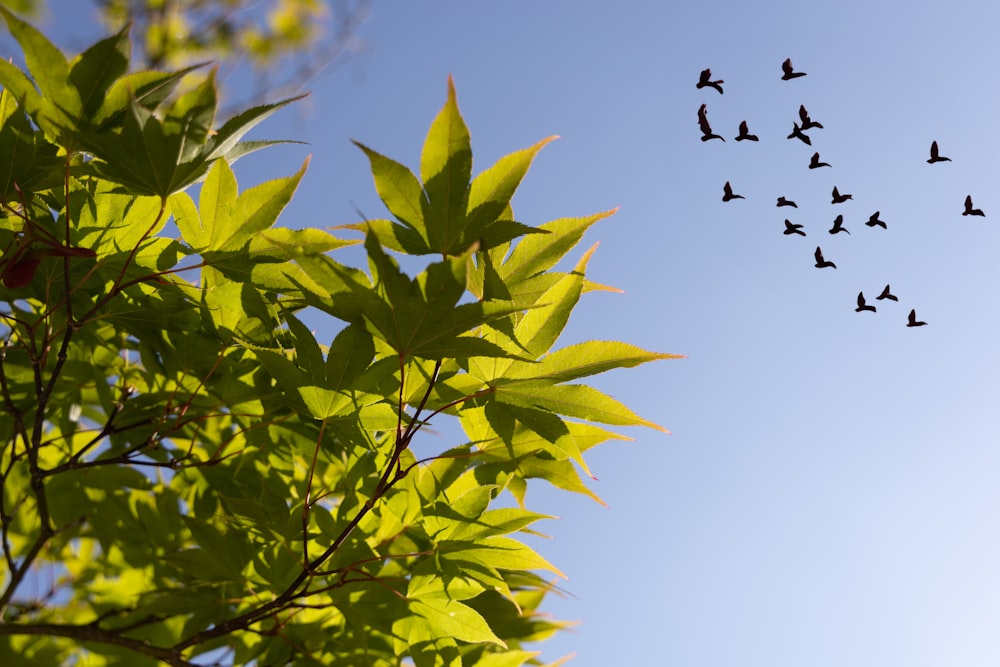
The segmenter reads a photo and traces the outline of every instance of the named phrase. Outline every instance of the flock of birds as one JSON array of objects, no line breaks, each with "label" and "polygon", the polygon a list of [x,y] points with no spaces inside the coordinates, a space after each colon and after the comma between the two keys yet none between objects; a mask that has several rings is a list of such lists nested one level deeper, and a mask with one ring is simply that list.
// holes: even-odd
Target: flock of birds
[{"label": "flock of birds", "polygon": [[[813,120],[805,106],[800,104],[799,117],[787,139],[797,139],[811,147],[813,141],[805,132],[814,128],[823,129],[824,125]],[[725,138],[714,133],[708,119],[707,104],[701,104],[698,113],[698,124],[702,133],[701,140],[705,142],[717,139],[725,142]],[[696,88],[712,88],[723,95],[723,79],[712,80],[711,69],[707,68],[701,72]],[[783,74],[781,78],[786,81],[806,76],[805,72],[795,72],[790,57],[782,63]],[[739,126],[739,134],[735,137],[736,141],[759,141],[759,136],[750,133],[747,121],[743,120]],[[817,245],[814,254],[816,268],[837,268],[835,263],[825,259],[821,247]],[[941,156],[937,141],[932,141],[928,163],[951,162],[950,158]],[[806,236],[803,226],[785,219],[784,235]],[[971,195],[965,198],[963,216],[986,216],[982,210],[974,207]],[[735,193],[728,180],[723,187],[723,203],[746,198],[742,195]],[[868,304],[862,291],[858,293],[856,312],[876,312],[876,306]],[[875,211],[865,223],[867,227],[887,229],[887,223],[880,219],[880,211]],[[850,233],[844,226],[844,215],[837,215],[829,234]],[[842,194],[836,186],[832,190],[832,205],[840,204],[854,198],[851,194]],[[821,161],[819,152],[814,152],[808,166],[809,170],[832,166],[828,163]],[[917,320],[915,309],[910,310],[906,327],[926,326],[926,322]],[[887,284],[876,300],[899,301]],[[776,206],[798,208],[797,204],[783,196],[778,196]]]}]

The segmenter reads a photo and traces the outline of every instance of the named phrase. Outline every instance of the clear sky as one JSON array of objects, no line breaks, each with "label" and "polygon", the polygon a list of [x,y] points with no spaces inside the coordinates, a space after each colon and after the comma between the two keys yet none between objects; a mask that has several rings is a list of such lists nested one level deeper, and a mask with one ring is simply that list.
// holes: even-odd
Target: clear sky
[{"label": "clear sky", "polygon": [[[366,49],[313,83],[310,100],[264,125],[258,136],[293,138],[313,145],[282,147],[236,165],[242,185],[295,171],[308,151],[315,157],[284,224],[330,226],[357,221],[354,205],[369,216],[383,216],[364,158],[350,138],[415,167],[426,129],[445,99],[447,75],[455,77],[460,108],[471,129],[477,172],[502,155],[556,133],[563,138],[543,149],[513,204],[517,218],[529,224],[621,207],[619,214],[593,227],[587,239],[602,243],[590,266],[590,278],[622,288],[625,294],[592,293],[582,301],[565,340],[616,339],[689,357],[610,375],[594,383],[674,434],[635,429],[632,443],[607,443],[590,454],[595,490],[610,507],[540,487],[528,497],[531,508],[564,517],[540,527],[555,538],[537,547],[571,578],[563,585],[574,596],[548,603],[553,615],[583,621],[576,631],[541,646],[550,660],[576,651],[576,666],[637,665],[776,667],[996,666],[1000,661],[1000,482],[998,310],[998,81],[1000,5],[983,1],[701,2],[610,3],[586,0],[375,2],[360,34]],[[802,103],[824,128],[809,130],[813,147],[787,139]],[[696,113],[702,103],[722,141],[701,142]],[[706,66],[724,82],[724,95],[694,86]],[[780,64],[789,56],[806,77],[782,82]],[[50,27],[67,26],[61,10],[77,0],[54,0]],[[803,225],[807,238],[782,235],[784,218]],[[926,164],[932,139],[952,162]],[[744,118],[760,142],[733,141]],[[879,312],[853,312],[861,289]],[[987,217],[961,216],[967,194]],[[816,245],[838,269],[814,269]],[[834,185],[854,199],[836,207],[829,202]],[[826,233],[839,213],[851,235]],[[747,199],[722,203],[724,182]],[[887,282],[900,302],[874,301]],[[815,150],[832,168],[807,169]],[[798,202],[798,210],[774,206],[781,194]],[[911,307],[927,327],[905,327]],[[887,230],[863,225],[878,210]]]}]

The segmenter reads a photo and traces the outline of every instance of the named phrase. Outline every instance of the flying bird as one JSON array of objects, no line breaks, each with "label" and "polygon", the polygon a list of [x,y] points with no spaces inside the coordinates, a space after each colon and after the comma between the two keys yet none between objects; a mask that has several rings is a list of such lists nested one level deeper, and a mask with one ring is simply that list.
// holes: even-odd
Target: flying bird
[{"label": "flying bird", "polygon": [[777,207],[788,206],[798,208],[795,202],[787,199],[783,196],[779,196],[777,199]]},{"label": "flying bird", "polygon": [[735,140],[738,141],[748,140],[753,141],[759,141],[758,135],[749,134],[748,125],[745,120],[740,123],[739,130],[739,134]]},{"label": "flying bird", "polygon": [[800,77],[807,75],[803,72],[794,72],[791,60],[792,59],[788,58],[783,62],[782,67],[783,73],[782,80],[789,80]]},{"label": "flying bird", "polygon": [[811,139],[806,135],[802,132],[802,128],[797,123],[793,123],[793,130],[791,134],[787,136],[787,140],[788,139],[798,138],[807,145],[811,145]]},{"label": "flying bird", "polygon": [[933,141],[930,148],[930,158],[926,161],[931,164],[938,162],[947,161],[951,161],[951,159],[946,157],[941,157],[939,154],[939,150],[937,142]]},{"label": "flying bird", "polygon": [[965,200],[965,209],[962,214],[963,216],[974,215],[985,217],[985,213],[981,209],[977,209],[973,208],[973,205],[971,195],[968,195]]},{"label": "flying bird", "polygon": [[727,181],[724,186],[724,194],[721,201],[727,202],[734,199],[745,199],[745,197],[741,195],[733,194],[733,192],[729,181]]},{"label": "flying bird", "polygon": [[790,222],[787,218],[784,222],[785,228],[783,234],[788,235],[797,234],[802,236],[806,236],[806,233],[802,231],[803,225]]},{"label": "flying bird", "polygon": [[923,321],[917,321],[916,318],[915,309],[912,309],[909,314],[908,319],[907,327],[914,327],[925,326],[927,323]]},{"label": "flying bird", "polygon": [[864,223],[868,226],[871,227],[881,226],[883,229],[887,229],[887,226],[885,222],[880,220],[878,216],[881,212],[877,211],[870,216],[869,220]]},{"label": "flying bird", "polygon": [[860,312],[867,311],[876,312],[876,307],[871,305],[866,305],[866,301],[864,297],[863,292],[859,292],[857,299],[857,307],[854,312]]},{"label": "flying bird", "polygon": [[823,125],[814,121],[810,118],[809,114],[804,105],[800,105],[799,114],[802,129],[807,130],[811,128],[825,129]]},{"label": "flying bird", "polygon": [[720,94],[724,94],[721,85],[725,81],[721,80],[710,81],[711,73],[711,68],[707,68],[701,71],[699,82],[696,84],[696,88],[700,89],[706,87],[711,87],[717,90]]},{"label": "flying bird", "polygon": [[720,139],[725,142],[724,137],[712,133],[712,129],[707,118],[707,104],[702,104],[698,112],[698,123],[703,135],[700,139],[704,142],[713,139]]},{"label": "flying bird", "polygon": [[881,293],[876,299],[878,300],[882,300],[886,299],[896,301],[898,302],[898,298],[894,295],[890,293],[890,286],[891,285],[887,284]]},{"label": "flying bird", "polygon": [[814,254],[816,261],[815,268],[820,268],[831,267],[835,269],[837,268],[833,262],[827,261],[824,258],[820,247],[818,245]]},{"label": "flying bird", "polygon": [[832,204],[838,204],[854,198],[851,194],[840,194],[838,189],[835,185],[832,192]]},{"label": "flying bird", "polygon": [[815,152],[811,157],[809,165],[809,169],[814,169],[824,167],[831,167],[830,163],[822,162],[820,160],[819,152]]},{"label": "flying bird", "polygon": [[849,230],[843,227],[843,215],[838,215],[835,219],[833,227],[829,230],[829,234],[833,235],[840,232],[844,232],[850,234]]}]

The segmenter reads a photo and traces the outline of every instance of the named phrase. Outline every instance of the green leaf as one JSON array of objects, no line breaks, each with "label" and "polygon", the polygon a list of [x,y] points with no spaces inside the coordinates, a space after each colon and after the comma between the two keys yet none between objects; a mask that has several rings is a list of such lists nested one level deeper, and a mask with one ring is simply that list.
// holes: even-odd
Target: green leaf
[{"label": "green leaf", "polygon": [[463,558],[470,559],[501,570],[546,570],[562,578],[566,576],[531,548],[511,538],[498,536],[481,539],[475,542],[452,542],[442,543],[438,548],[444,553],[461,553]]},{"label": "green leaf", "polygon": [[0,4],[0,13],[6,21],[11,33],[23,49],[27,66],[38,87],[51,109],[56,109],[70,118],[77,118],[81,110],[81,101],[76,89],[71,86],[69,80],[70,69],[66,58],[58,48],[41,33],[30,25],[22,21]]},{"label": "green leaf", "polygon": [[337,416],[355,413],[352,396],[344,393],[316,386],[300,386],[298,391],[310,413],[316,419],[324,420]]},{"label": "green leaf", "polygon": [[232,235],[238,231],[241,221],[234,216],[238,194],[238,185],[233,171],[225,161],[217,161],[210,170],[201,189],[199,207],[202,225],[210,240],[209,247],[218,250],[228,243]]},{"label": "green leaf", "polygon": [[432,634],[437,637],[450,637],[456,640],[471,643],[491,643],[506,648],[506,643],[494,634],[483,617],[470,607],[458,601],[432,597],[431,598],[410,600],[409,607],[413,613],[425,619]]},{"label": "green leaf", "polygon": [[349,325],[340,331],[331,344],[328,353],[326,363],[326,380],[329,386],[334,389],[347,389],[354,383],[370,365],[375,355],[375,346],[371,335],[361,327],[357,325]]},{"label": "green leaf", "polygon": [[533,235],[522,238],[498,268],[499,273],[503,280],[509,284],[515,284],[533,277],[552,268],[570,250],[578,244],[586,230],[593,224],[614,214],[618,209],[612,210],[580,218],[565,218],[542,224],[539,228],[550,233],[546,235]]},{"label": "green leaf", "polygon": [[585,420],[615,425],[637,425],[646,426],[667,433],[666,429],[637,415],[618,401],[590,387],[583,385],[554,385],[547,381],[533,381],[505,380],[497,383],[494,395],[496,400],[518,406],[531,407]]},{"label": "green leaf", "polygon": [[318,383],[323,382],[325,377],[324,366],[324,358],[319,345],[312,333],[303,323],[290,313],[286,312],[282,316],[293,336],[296,363],[301,368],[311,377],[312,381]]},{"label": "green leaf", "polygon": [[428,244],[432,250],[446,254],[462,254],[471,241],[463,236],[472,166],[472,156],[468,130],[458,109],[453,80],[449,76],[447,101],[431,125],[425,141],[421,157],[421,177],[426,195],[424,219]]},{"label": "green leaf", "polygon": [[156,109],[161,103],[165,101],[184,77],[203,65],[196,65],[173,72],[143,71],[126,74],[116,79],[111,85],[104,96],[100,107],[90,118],[96,132],[103,132],[120,127],[131,99],[135,99],[138,103],[150,110]]},{"label": "green leaf", "polygon": [[468,213],[467,217],[468,235],[473,239],[481,237],[491,225],[495,223],[501,215],[508,207],[516,189],[527,172],[535,156],[545,145],[558,137],[552,135],[530,147],[505,156],[473,180],[468,197]]},{"label": "green leaf", "polygon": [[352,141],[368,156],[377,192],[387,208],[398,220],[418,234],[429,247],[428,233],[422,210],[426,205],[425,194],[419,181],[407,167],[378,153],[357,141]]},{"label": "green leaf", "polygon": [[412,228],[384,219],[377,219],[344,226],[345,228],[359,231],[367,235],[374,234],[382,245],[392,250],[413,255],[429,254],[432,252],[423,238]]},{"label": "green leaf", "polygon": [[85,118],[93,117],[104,104],[106,94],[111,86],[128,70],[131,45],[128,36],[129,29],[127,25],[116,34],[98,42],[89,48],[73,61],[68,77],[69,81],[75,86],[82,104],[82,113]]},{"label": "green leaf", "polygon": [[543,379],[558,383],[605,372],[616,368],[631,367],[656,360],[685,358],[682,355],[649,352],[627,343],[615,341],[588,341],[565,347],[543,357],[536,363],[530,364],[513,361],[504,378]]},{"label": "green leaf", "polygon": [[238,149],[240,140],[244,135],[277,111],[287,105],[304,98],[307,95],[301,95],[271,104],[257,106],[242,112],[231,118],[210,138],[206,147],[205,161],[210,162],[216,159],[224,157],[231,162],[230,156]]},{"label": "green leaf", "polygon": [[59,157],[59,148],[48,142],[42,132],[34,130],[23,110],[18,107],[10,91],[5,89],[0,92],[0,162],[0,197],[7,201],[15,200],[18,196],[14,184],[24,193],[33,193],[56,186],[61,182],[64,160]]}]

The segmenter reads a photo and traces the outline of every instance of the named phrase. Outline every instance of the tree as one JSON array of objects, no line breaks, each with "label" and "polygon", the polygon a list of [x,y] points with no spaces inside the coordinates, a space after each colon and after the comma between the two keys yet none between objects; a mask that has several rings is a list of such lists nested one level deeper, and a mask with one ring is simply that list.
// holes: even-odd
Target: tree
[{"label": "tree", "polygon": [[[240,192],[230,163],[273,142],[242,142],[247,131],[293,100],[249,108],[216,128],[217,90],[211,75],[191,91],[174,92],[186,70],[129,72],[129,41],[125,29],[68,60],[37,30],[0,7],[29,70],[0,61],[0,334],[0,572],[0,663],[23,665],[286,664],[491,666],[541,664],[525,643],[546,638],[563,626],[536,611],[560,571],[515,536],[546,516],[524,506],[530,478],[593,497],[581,479],[587,449],[618,436],[604,425],[659,427],[577,379],[670,356],[619,342],[594,341],[553,349],[580,296],[601,286],[585,279],[591,248],[566,272],[556,268],[590,226],[612,212],[530,226],[515,219],[510,199],[546,140],[508,155],[473,178],[471,146],[452,85],[423,145],[419,175],[363,144],[379,195],[394,219],[362,221],[345,229],[363,236],[369,272],[333,260],[329,253],[354,242],[318,229],[274,226],[306,170]],[[419,460],[410,447],[428,423],[457,418],[468,440]],[[326,346],[302,321],[305,313],[326,318],[338,332]],[[427,265],[414,277],[402,272],[391,253],[424,256]],[[497,502],[504,490],[518,502]]]},{"label": "tree", "polygon": [[[135,38],[138,64],[145,69],[165,67],[181,68],[205,61],[228,62],[234,69],[243,61],[251,64],[258,80],[257,91],[251,103],[272,102],[284,96],[296,94],[322,71],[333,66],[359,48],[357,29],[367,18],[370,0],[189,0],[91,0],[97,9],[101,20],[110,31],[118,31],[129,25]],[[38,15],[46,8],[46,0],[4,0],[3,5],[16,12]]]}]

